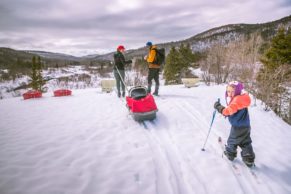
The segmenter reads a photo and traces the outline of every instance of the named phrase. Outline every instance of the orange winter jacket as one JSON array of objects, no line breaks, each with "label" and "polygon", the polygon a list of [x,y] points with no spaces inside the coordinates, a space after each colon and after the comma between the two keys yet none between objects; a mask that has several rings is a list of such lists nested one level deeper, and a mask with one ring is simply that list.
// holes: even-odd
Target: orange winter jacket
[{"label": "orange winter jacket", "polygon": [[156,64],[153,63],[155,59],[156,55],[156,51],[157,47],[155,46],[151,46],[147,57],[147,60],[149,68],[160,68],[160,65]]},{"label": "orange winter jacket", "polygon": [[229,121],[233,127],[250,127],[250,122],[248,110],[248,106],[250,105],[251,101],[251,100],[250,96],[246,93],[244,94],[235,96],[230,102],[228,106],[224,109],[223,108],[222,114],[225,116],[227,116]]},{"label": "orange winter jacket", "polygon": [[251,101],[251,100],[250,96],[246,93],[244,94],[235,96],[231,101],[229,105],[224,109],[222,113],[224,116],[228,116],[232,115],[238,111],[239,110],[246,108],[250,105]]}]

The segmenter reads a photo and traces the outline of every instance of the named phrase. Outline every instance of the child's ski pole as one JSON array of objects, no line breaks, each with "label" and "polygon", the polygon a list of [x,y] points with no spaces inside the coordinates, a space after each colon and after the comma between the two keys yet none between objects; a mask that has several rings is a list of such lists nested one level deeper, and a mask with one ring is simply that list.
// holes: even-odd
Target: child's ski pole
[{"label": "child's ski pole", "polygon": [[[202,149],[200,150],[205,151],[205,146],[207,141],[212,127],[216,113],[218,111],[214,110],[211,123],[210,126],[207,136]],[[218,102],[220,102],[220,99],[218,99]]]}]

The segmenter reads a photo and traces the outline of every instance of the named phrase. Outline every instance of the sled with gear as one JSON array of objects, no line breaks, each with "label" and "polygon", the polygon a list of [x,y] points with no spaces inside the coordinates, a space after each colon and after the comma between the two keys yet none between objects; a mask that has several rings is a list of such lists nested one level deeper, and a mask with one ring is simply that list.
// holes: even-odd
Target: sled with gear
[{"label": "sled with gear", "polygon": [[68,96],[72,95],[72,91],[67,89],[59,89],[54,91],[54,95],[55,97]]},{"label": "sled with gear", "polygon": [[194,87],[196,87],[198,82],[200,81],[200,78],[182,78],[182,81],[185,87],[189,88]]},{"label": "sled with gear", "polygon": [[108,92],[106,93],[112,92],[114,87],[115,87],[116,83],[115,80],[111,79],[103,79],[105,80],[101,80],[101,84],[102,92]]},{"label": "sled with gear", "polygon": [[29,90],[29,91],[23,94],[23,96],[24,100],[34,98],[41,98],[42,96],[42,92],[41,92],[37,90]]},{"label": "sled with gear", "polygon": [[129,90],[129,94],[126,98],[126,105],[132,115],[134,120],[137,121],[152,120],[156,118],[156,113],[158,110],[155,101],[153,97],[150,93],[148,93],[146,88],[142,86],[135,86]]}]

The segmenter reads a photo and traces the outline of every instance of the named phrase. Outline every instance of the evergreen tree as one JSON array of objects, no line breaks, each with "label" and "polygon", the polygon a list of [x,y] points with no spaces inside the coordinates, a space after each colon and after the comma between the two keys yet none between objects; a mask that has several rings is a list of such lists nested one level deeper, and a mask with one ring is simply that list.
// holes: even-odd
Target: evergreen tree
[{"label": "evergreen tree", "polygon": [[[265,103],[267,109],[271,108],[276,113],[281,117],[286,118],[289,113],[288,109],[284,110],[289,102],[285,99],[290,99],[290,95],[288,92],[287,83],[290,82],[291,68],[291,35],[290,31],[285,33],[284,29],[279,29],[278,33],[272,40],[269,49],[267,49],[262,58],[261,61],[263,65],[259,72],[257,76],[258,94],[258,98],[262,99]],[[287,122],[291,123],[290,116]]]},{"label": "evergreen tree", "polygon": [[165,84],[176,83],[182,83],[181,78],[184,77],[189,67],[195,60],[195,55],[193,54],[189,44],[186,45],[182,44],[181,45],[178,51],[175,47],[172,47],[166,59],[166,62],[164,70],[164,76],[166,81]]},{"label": "evergreen tree", "polygon": [[32,80],[31,85],[34,90],[38,90],[38,85],[37,70],[36,58],[37,57],[33,56],[32,61],[32,73],[31,78]]},{"label": "evergreen tree", "polygon": [[164,71],[165,84],[167,85],[170,84],[177,83],[177,78],[180,62],[180,57],[179,53],[176,49],[175,47],[172,47],[169,53],[166,58],[166,61]]},{"label": "evergreen tree", "polygon": [[196,60],[195,59],[194,53],[193,55],[189,42],[187,45],[181,44],[180,49],[179,47],[180,61],[180,80],[183,77],[185,77],[186,72],[191,64],[192,63]]},{"label": "evergreen tree", "polygon": [[37,57],[33,56],[32,61],[32,73],[31,78],[32,80],[31,85],[34,90],[44,91],[43,90],[43,86],[45,83],[42,76],[42,68],[41,59],[39,56],[36,60],[36,58]]},{"label": "evergreen tree", "polygon": [[265,68],[266,68],[270,70],[274,70],[280,66],[284,64],[291,64],[291,34],[290,32],[286,34],[283,28],[280,28],[277,35],[272,39],[270,48],[266,51],[261,61],[263,62]]},{"label": "evergreen tree", "polygon": [[183,67],[187,67],[188,68],[192,62],[193,63],[195,61],[196,57],[192,52],[191,48],[189,43],[185,44],[187,45],[181,44],[181,45],[179,49],[179,51],[181,55],[183,62]]},{"label": "evergreen tree", "polygon": [[41,59],[42,58],[38,57],[37,66],[38,71],[37,72],[37,78],[39,83],[38,85],[38,89],[39,91],[43,91],[43,87],[45,83],[45,82],[42,76],[42,66]]}]

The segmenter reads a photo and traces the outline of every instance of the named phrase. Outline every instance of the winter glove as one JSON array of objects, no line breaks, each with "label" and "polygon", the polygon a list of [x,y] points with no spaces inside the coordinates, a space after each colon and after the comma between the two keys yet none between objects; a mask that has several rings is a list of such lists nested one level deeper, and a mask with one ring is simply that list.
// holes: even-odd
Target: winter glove
[{"label": "winter glove", "polygon": [[214,107],[218,112],[222,114],[222,111],[226,108],[220,104],[221,103],[217,101],[216,103],[215,101]]}]

